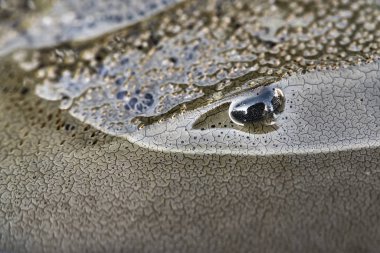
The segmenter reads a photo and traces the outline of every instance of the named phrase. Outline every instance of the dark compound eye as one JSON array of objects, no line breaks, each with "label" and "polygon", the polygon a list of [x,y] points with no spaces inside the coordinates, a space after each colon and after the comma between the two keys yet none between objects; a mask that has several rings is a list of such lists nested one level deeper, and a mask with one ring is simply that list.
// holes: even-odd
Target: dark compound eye
[{"label": "dark compound eye", "polygon": [[281,113],[284,109],[285,102],[285,98],[282,91],[278,88],[272,89],[268,87],[263,87],[256,90],[252,91],[242,96],[235,99],[231,104],[229,110],[229,115],[232,121],[239,125],[244,125],[261,122],[267,124],[273,124],[274,120],[274,114]]},{"label": "dark compound eye", "polygon": [[265,104],[263,103],[255,103],[249,106],[245,106],[235,107],[235,109],[230,112],[230,117],[232,117],[234,122],[238,122],[242,124],[250,123],[258,121],[262,119],[263,119],[265,112]]}]

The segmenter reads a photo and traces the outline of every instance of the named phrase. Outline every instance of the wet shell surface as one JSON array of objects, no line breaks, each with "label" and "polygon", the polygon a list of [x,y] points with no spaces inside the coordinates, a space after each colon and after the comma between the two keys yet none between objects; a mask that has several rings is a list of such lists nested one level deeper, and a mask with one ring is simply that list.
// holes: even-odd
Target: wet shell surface
[{"label": "wet shell surface", "polygon": [[271,125],[275,124],[275,119],[276,115],[280,113],[284,110],[285,98],[283,92],[278,88],[272,88],[264,87],[262,88],[256,89],[246,94],[241,97],[236,98],[230,105],[229,110],[229,116],[231,120],[235,123],[239,125],[244,125],[256,123],[261,123],[265,125]]}]

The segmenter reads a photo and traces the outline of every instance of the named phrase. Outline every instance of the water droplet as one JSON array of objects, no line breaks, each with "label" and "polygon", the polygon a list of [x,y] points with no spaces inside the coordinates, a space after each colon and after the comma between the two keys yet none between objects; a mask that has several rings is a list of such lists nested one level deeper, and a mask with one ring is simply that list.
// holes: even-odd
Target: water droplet
[{"label": "water droplet", "polygon": [[229,115],[231,120],[235,123],[239,125],[244,125],[256,123],[261,123],[265,125],[274,125],[276,115],[280,113],[284,110],[285,98],[283,92],[278,88],[271,88],[267,86],[265,87],[261,87],[241,96],[236,98],[231,104],[229,108]]}]

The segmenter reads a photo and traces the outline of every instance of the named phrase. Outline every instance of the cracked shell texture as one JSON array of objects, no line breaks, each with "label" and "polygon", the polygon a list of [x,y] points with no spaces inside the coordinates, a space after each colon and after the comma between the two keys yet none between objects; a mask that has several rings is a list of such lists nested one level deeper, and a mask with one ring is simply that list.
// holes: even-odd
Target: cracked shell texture
[{"label": "cracked shell texture", "polygon": [[270,127],[259,126],[245,127],[238,126],[229,119],[227,104],[240,97],[230,97],[194,111],[187,112],[157,124],[151,125],[130,135],[130,140],[140,145],[154,149],[184,152],[199,152],[214,153],[267,155],[271,154],[304,153],[360,148],[368,146],[378,146],[380,142],[380,62],[375,62],[345,69],[315,72],[291,77],[270,85],[269,88],[279,88],[283,91],[286,98],[284,112],[280,114],[276,120],[278,126]]},{"label": "cracked shell texture", "polygon": [[[0,250],[6,252],[252,252],[252,248],[260,252],[377,252],[380,247],[380,187],[380,150],[379,146],[371,146],[341,150],[334,149],[315,152],[262,155],[190,154],[142,148],[130,143],[124,139],[107,135],[72,118],[67,112],[59,110],[55,102],[42,101],[22,85],[22,76],[7,65],[1,67],[0,116]],[[362,85],[366,87],[366,79],[362,79]],[[294,125],[301,130],[303,125]],[[320,82],[315,80],[309,84]]]},{"label": "cracked shell texture", "polygon": [[55,48],[31,53],[31,58],[41,66],[37,71],[31,71],[39,84],[36,90],[37,95],[44,99],[60,102],[60,108],[67,110],[76,118],[108,134],[128,137],[142,127],[153,124],[176,113],[197,109],[247,89],[280,80],[285,77],[310,71],[342,68],[352,65],[373,61],[379,54],[380,33],[376,28],[379,22],[380,8],[374,2],[366,1],[298,1],[289,4],[282,1],[213,1],[189,1],[128,28],[105,37],[85,44]]},{"label": "cracked shell texture", "polygon": [[[296,90],[296,100],[289,100],[287,116],[295,120],[280,126],[279,132],[291,126],[290,134],[282,132],[276,136],[290,139],[294,142],[283,141],[280,152],[276,152],[263,142],[258,147],[243,153],[226,136],[223,149],[231,152],[214,152],[213,147],[202,144],[201,136],[217,136],[219,130],[212,126],[219,122],[226,124],[229,132],[237,132],[224,117],[223,109],[214,106],[238,94],[229,94],[231,90],[213,98],[212,103],[196,104],[194,113],[188,125],[193,144],[199,143],[199,148],[187,153],[180,141],[190,141],[189,136],[172,135],[168,138],[155,139],[155,132],[143,136],[145,145],[140,146],[95,129],[96,124],[89,125],[72,117],[71,112],[58,109],[60,102],[45,101],[34,95],[35,77],[26,75],[24,71],[36,68],[34,62],[21,62],[19,67],[12,60],[2,59],[0,68],[0,251],[11,252],[248,252],[260,252],[377,252],[380,247],[380,193],[378,129],[379,97],[378,62],[356,66],[358,59],[370,59],[376,52],[376,43],[362,41],[356,37],[372,39],[372,33],[352,28],[347,31],[360,31],[360,35],[353,35],[343,42],[357,42],[350,49],[356,58],[335,58],[340,55],[332,49],[328,55],[336,60],[323,61],[323,57],[318,60],[322,69],[343,62],[356,65],[344,70],[325,70],[301,76],[296,75],[275,84],[289,87],[286,95],[292,97],[292,89]],[[55,48],[48,54],[54,64],[45,73],[55,82],[64,75],[53,69],[82,72],[74,55],[83,48]],[[345,2],[358,11],[356,27],[374,28],[365,20],[376,17],[376,8],[363,8],[365,1]],[[98,63],[108,63],[104,58],[111,57],[106,50],[99,50],[100,54],[93,54],[90,44],[90,54],[85,54],[84,69],[93,64],[96,81],[100,75]],[[170,126],[182,132],[185,128],[180,117],[171,125],[161,122],[157,130]],[[149,53],[150,45],[142,40],[135,45],[144,54]],[[260,133],[261,129],[238,129],[239,135]],[[313,105],[325,105],[332,110],[322,111]],[[336,2],[330,0],[327,9],[333,11]],[[270,27],[259,40],[272,35]],[[295,141],[306,146],[306,151],[294,145]],[[263,68],[264,76],[272,75],[269,68]],[[352,24],[350,19],[338,24],[342,26]],[[294,73],[302,64],[292,64]],[[330,147],[324,134],[335,143]],[[314,141],[323,148],[313,150]],[[162,15],[180,12],[182,7]],[[163,143],[172,144],[172,148],[163,148]],[[306,128],[296,120],[306,120]],[[347,110],[348,115],[341,115],[341,109]],[[245,78],[231,85],[241,85]],[[140,93],[147,103],[151,99]],[[265,130],[272,137],[275,133],[271,130]],[[145,127],[146,134],[154,128]],[[291,101],[298,106],[290,109]],[[136,26],[137,38],[141,27]],[[43,50],[31,54],[45,54]],[[327,128],[338,122],[335,128]],[[242,13],[238,18],[248,17]],[[301,105],[297,99],[306,102]],[[180,138],[177,144],[173,138]],[[93,51],[98,52],[96,44]]]}]

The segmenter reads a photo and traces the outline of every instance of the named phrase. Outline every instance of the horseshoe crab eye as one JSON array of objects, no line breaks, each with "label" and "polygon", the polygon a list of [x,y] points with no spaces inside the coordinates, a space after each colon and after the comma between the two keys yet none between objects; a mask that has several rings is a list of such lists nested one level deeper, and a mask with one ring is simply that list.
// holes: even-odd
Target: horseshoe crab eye
[{"label": "horseshoe crab eye", "polygon": [[253,90],[247,94],[237,98],[231,104],[229,108],[229,116],[231,120],[235,123],[239,125],[246,125],[256,123],[263,123],[267,125],[271,125],[274,124],[274,118],[275,114],[279,114],[284,110],[285,102],[285,98],[283,92],[278,88],[263,87],[263,88]]}]

